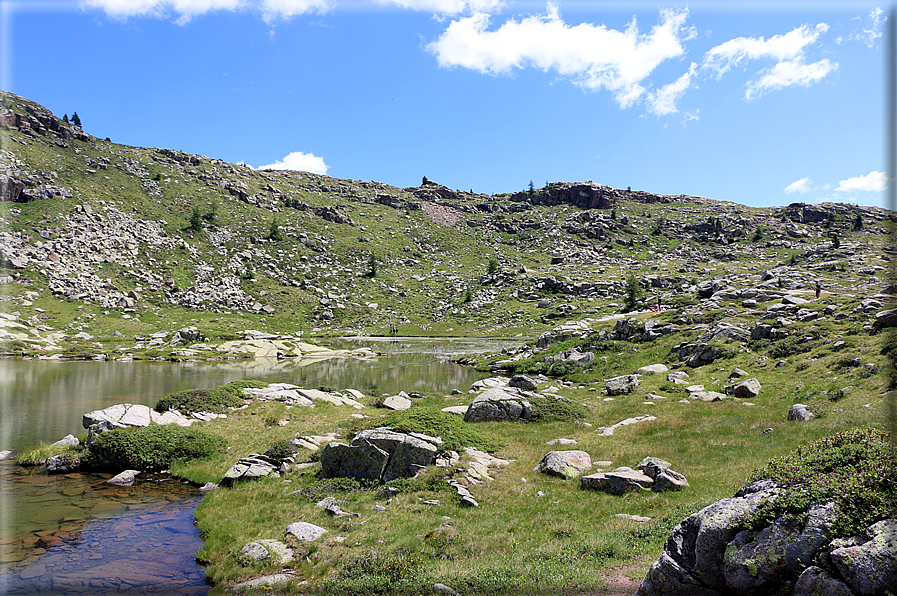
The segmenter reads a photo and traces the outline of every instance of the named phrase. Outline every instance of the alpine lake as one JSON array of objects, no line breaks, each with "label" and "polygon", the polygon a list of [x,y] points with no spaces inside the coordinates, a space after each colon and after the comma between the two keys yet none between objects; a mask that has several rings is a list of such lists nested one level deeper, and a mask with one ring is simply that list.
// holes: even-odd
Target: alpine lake
[{"label": "alpine lake", "polygon": [[[0,461],[0,594],[206,594],[210,589],[194,554],[203,546],[194,522],[194,511],[203,498],[198,488],[166,474],[141,474],[132,486],[123,487],[106,484],[112,474],[84,473],[49,475],[42,468],[21,467],[11,458]],[[20,451],[44,442],[53,442],[69,434],[83,435],[82,414],[124,402],[153,406],[164,395],[192,388],[212,388],[241,378],[313,388],[324,385],[341,389],[356,389],[370,396],[389,395],[400,392],[449,393],[455,388],[464,391],[484,375],[471,368],[452,364],[452,358],[466,354],[497,351],[520,342],[476,339],[358,337],[326,342],[329,348],[344,349],[367,347],[379,354],[374,358],[341,357],[279,360],[265,359],[180,363],[19,360],[0,359],[0,450]]]}]

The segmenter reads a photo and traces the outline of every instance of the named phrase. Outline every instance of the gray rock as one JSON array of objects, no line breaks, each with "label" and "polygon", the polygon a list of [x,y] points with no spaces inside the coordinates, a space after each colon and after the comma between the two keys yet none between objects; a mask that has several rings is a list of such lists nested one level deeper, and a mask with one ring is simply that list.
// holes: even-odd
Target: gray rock
[{"label": "gray rock", "polygon": [[405,478],[412,477],[428,466],[434,464],[438,449],[434,444],[409,436],[397,445],[382,476],[382,480],[386,482],[398,478]]},{"label": "gray rock", "polygon": [[640,374],[660,374],[667,373],[669,369],[666,365],[658,363],[641,367],[636,371]]},{"label": "gray rock", "polygon": [[616,377],[607,380],[605,387],[607,394],[611,396],[618,395],[628,394],[635,390],[640,384],[639,374],[630,374]]},{"label": "gray rock", "polygon": [[396,411],[407,410],[413,405],[410,399],[401,395],[394,395],[383,399],[382,406],[388,409]]},{"label": "gray rock", "polygon": [[879,327],[883,327],[887,328],[892,327],[897,327],[897,309],[887,309],[876,314],[875,319],[875,325]]},{"label": "gray rock", "polygon": [[724,557],[724,573],[727,585],[739,594],[774,592],[789,579],[796,576],[813,562],[819,549],[829,538],[828,528],[835,519],[836,509],[834,505],[814,506],[809,513],[807,523],[803,524],[797,517],[785,516],[779,518],[771,525],[755,533],[746,531],[739,532],[727,546]]},{"label": "gray rock", "polygon": [[865,536],[866,540],[861,544],[837,548],[831,551],[831,560],[846,583],[855,591],[862,595],[883,596],[897,586],[897,519],[886,519],[878,522],[866,529]]},{"label": "gray rock", "polygon": [[380,480],[389,459],[389,453],[370,443],[360,444],[350,446],[339,442],[329,442],[321,452],[320,460],[322,468],[321,472],[323,477],[345,477],[357,479]]},{"label": "gray rock", "polygon": [[789,410],[786,418],[790,421],[808,421],[815,418],[815,414],[811,411],[809,407],[803,404],[793,404]]},{"label": "gray rock", "polygon": [[760,382],[755,378],[751,378],[735,383],[726,387],[726,391],[738,398],[752,398],[758,396],[762,388]]},{"label": "gray rock", "polygon": [[592,467],[592,463],[589,454],[584,451],[574,450],[569,451],[551,451],[546,454],[534,471],[564,478],[576,478]]},{"label": "gray rock", "polygon": [[108,484],[118,486],[131,486],[135,481],[137,475],[141,472],[138,470],[125,470],[105,482]]},{"label": "gray rock", "polygon": [[269,476],[280,476],[282,462],[273,458],[259,454],[253,454],[245,458],[242,458],[227,471],[219,484],[225,487],[233,486],[236,482],[248,480],[253,480]]},{"label": "gray rock", "polygon": [[510,380],[508,384],[509,386],[529,391],[535,391],[538,387],[537,383],[529,377],[524,375],[515,375]]},{"label": "gray rock", "polygon": [[465,422],[497,421],[523,421],[530,420],[533,415],[532,407],[527,398],[527,393],[515,388],[496,388],[486,390],[472,401],[464,416]]},{"label": "gray rock", "polygon": [[301,542],[313,542],[325,534],[327,530],[316,525],[306,522],[296,522],[289,525],[286,530],[287,537],[292,537]]},{"label": "gray rock", "polygon": [[80,467],[80,460],[60,455],[56,455],[48,458],[45,463],[48,474],[54,474],[67,473],[75,471]]},{"label": "gray rock", "polygon": [[77,447],[80,445],[80,441],[75,437],[70,434],[57,441],[50,446],[55,447]]},{"label": "gray rock", "polygon": [[804,570],[797,579],[791,596],[856,596],[845,583],[834,578],[826,571],[816,566],[812,566]]},{"label": "gray rock", "polygon": [[105,421],[109,422],[115,427],[121,428],[128,427],[143,427],[152,424],[176,424],[180,426],[190,426],[195,420],[186,417],[175,411],[160,413],[146,405],[125,403],[111,406],[101,410],[97,410],[84,414],[82,422],[84,428],[86,429],[95,424]]},{"label": "gray rock", "polygon": [[615,495],[621,495],[625,493],[651,489],[654,482],[650,477],[643,473],[626,467],[620,467],[612,472],[600,473],[581,477],[581,488],[601,491]]}]

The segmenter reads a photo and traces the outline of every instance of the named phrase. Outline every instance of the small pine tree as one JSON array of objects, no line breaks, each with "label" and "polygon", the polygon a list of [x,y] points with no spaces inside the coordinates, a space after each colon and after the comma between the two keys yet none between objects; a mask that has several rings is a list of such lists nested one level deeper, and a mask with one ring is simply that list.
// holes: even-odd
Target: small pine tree
[{"label": "small pine tree", "polygon": [[534,184],[532,180],[530,180],[528,188],[528,192],[527,190],[529,196],[533,196],[535,193],[535,189]]},{"label": "small pine tree", "polygon": [[279,225],[276,218],[273,218],[270,223],[268,233],[266,237],[267,239],[272,241],[277,242],[281,241],[283,237],[280,231]]},{"label": "small pine tree", "polygon": [[369,267],[368,277],[373,278],[377,276],[377,260],[374,254],[370,252],[369,259],[368,263]]},{"label": "small pine tree", "polygon": [[616,208],[613,208],[611,211],[611,218],[612,220],[616,220],[617,218],[617,212]]},{"label": "small pine tree", "polygon": [[665,225],[665,218],[662,216],[657,220],[652,232],[653,235],[660,235],[663,233]]},{"label": "small pine tree", "polygon": [[859,230],[863,228],[863,222],[862,215],[858,212],[856,215],[853,227],[854,230]]},{"label": "small pine tree", "polygon": [[193,211],[191,215],[189,224],[188,229],[194,232],[201,232],[203,228],[202,227],[202,217],[198,207],[194,207]]},{"label": "small pine tree", "polygon": [[421,186],[424,186],[428,184],[429,182],[428,178],[425,176],[423,176]]},{"label": "small pine tree", "polygon": [[832,249],[836,249],[840,247],[840,239],[838,235],[832,235]]},{"label": "small pine tree", "polygon": [[627,276],[625,290],[624,303],[629,310],[633,309],[642,294],[642,287],[634,273],[632,273]]},{"label": "small pine tree", "polygon": [[473,298],[473,294],[471,288],[468,286],[466,289],[464,297],[462,302],[466,304],[472,302]]},{"label": "small pine tree", "polygon": [[755,230],[752,239],[754,242],[761,240],[762,238],[763,231],[761,226],[758,226]]},{"label": "small pine tree", "polygon": [[63,118],[63,122],[67,124],[69,123],[69,119],[67,114],[65,114]]},{"label": "small pine tree", "polygon": [[499,268],[499,264],[498,259],[494,257],[489,260],[487,270],[489,275],[493,275],[498,272]]},{"label": "small pine tree", "polygon": [[544,187],[544,189],[548,190],[550,187],[550,183],[546,180]]},{"label": "small pine tree", "polygon": [[80,117],[78,116],[77,112],[74,112],[71,121],[72,124],[80,128],[82,125]]}]

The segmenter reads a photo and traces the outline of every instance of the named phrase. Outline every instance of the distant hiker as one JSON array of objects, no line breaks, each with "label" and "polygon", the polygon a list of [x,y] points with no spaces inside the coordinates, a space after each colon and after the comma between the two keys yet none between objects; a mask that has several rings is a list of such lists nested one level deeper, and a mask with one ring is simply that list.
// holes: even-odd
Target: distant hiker
[{"label": "distant hiker", "polygon": [[817,280],[815,283],[815,295],[817,299],[820,297],[821,290],[821,286],[819,281]]}]

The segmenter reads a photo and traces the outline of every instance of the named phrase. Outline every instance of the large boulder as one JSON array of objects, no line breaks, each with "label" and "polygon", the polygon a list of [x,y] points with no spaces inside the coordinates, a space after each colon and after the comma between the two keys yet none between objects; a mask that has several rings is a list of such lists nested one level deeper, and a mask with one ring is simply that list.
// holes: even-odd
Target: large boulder
[{"label": "large boulder", "polygon": [[379,480],[385,482],[398,478],[412,477],[424,468],[435,463],[442,440],[418,433],[401,433],[385,428],[363,430],[357,434],[349,445],[336,442],[327,443],[321,454],[322,477],[346,477],[358,479]]},{"label": "large boulder", "polygon": [[527,398],[534,394],[512,387],[493,387],[483,392],[472,401],[464,416],[465,422],[497,421],[526,421],[531,419],[534,413],[531,405]]},{"label": "large boulder", "polygon": [[732,498],[721,500],[686,518],[669,535],[662,556],[652,565],[635,596],[737,596],[789,594],[796,596],[885,596],[897,586],[897,519],[886,519],[869,526],[861,536],[833,539],[833,530],[840,513],[834,503],[812,503],[804,514],[784,514],[759,529],[742,529],[741,523],[765,502],[775,500],[782,490],[772,480],[762,480],[743,488]]},{"label": "large boulder", "polygon": [[735,383],[726,387],[726,391],[738,398],[752,398],[758,396],[762,388],[760,382],[755,378],[751,378]]},{"label": "large boulder", "polygon": [[566,478],[576,478],[593,466],[589,455],[586,451],[572,450],[570,451],[551,451],[545,455],[539,464],[534,470],[546,474]]},{"label": "large boulder", "polygon": [[581,478],[581,485],[583,489],[596,490],[614,495],[620,495],[630,492],[650,490],[654,483],[652,478],[641,472],[624,466],[618,468],[611,472],[588,475]]}]

